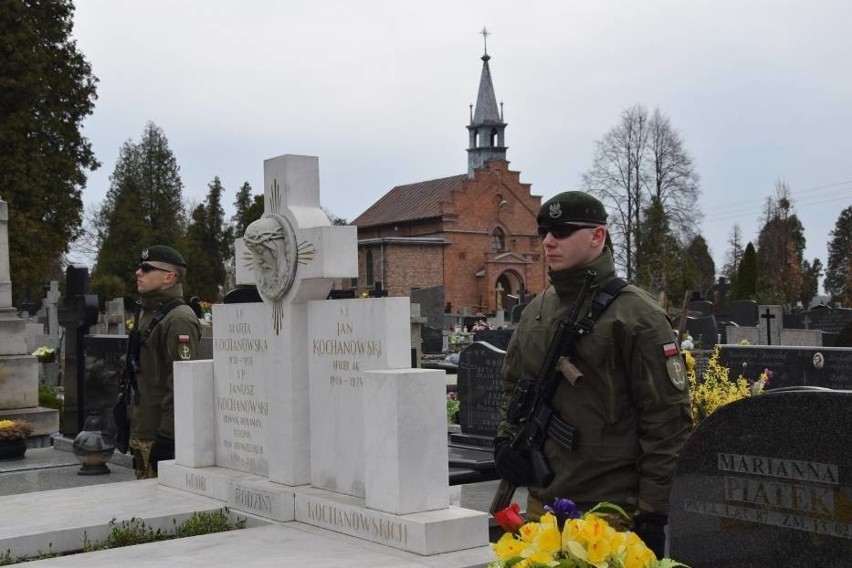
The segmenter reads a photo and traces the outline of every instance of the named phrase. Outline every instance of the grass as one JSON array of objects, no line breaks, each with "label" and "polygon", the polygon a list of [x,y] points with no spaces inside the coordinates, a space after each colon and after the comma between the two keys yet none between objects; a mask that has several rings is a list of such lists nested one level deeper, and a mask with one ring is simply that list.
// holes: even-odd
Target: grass
[{"label": "grass", "polygon": [[[186,521],[179,523],[173,518],[173,531],[156,530],[143,520],[135,518],[123,521],[111,520],[109,533],[103,542],[91,542],[84,533],[81,549],[62,553],[49,551],[30,556],[13,556],[8,549],[0,555],[0,566],[79,553],[110,549],[140,544],[242,529],[246,527],[246,519],[237,517],[236,522],[231,522],[227,507],[210,512],[196,512]],[[53,548],[51,542],[47,549]]]}]

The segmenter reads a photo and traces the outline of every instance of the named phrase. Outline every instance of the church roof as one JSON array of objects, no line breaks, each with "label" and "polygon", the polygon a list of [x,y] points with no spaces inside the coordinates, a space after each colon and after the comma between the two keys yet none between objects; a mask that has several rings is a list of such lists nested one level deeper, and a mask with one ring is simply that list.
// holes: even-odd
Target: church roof
[{"label": "church roof", "polygon": [[483,64],[477,100],[472,125],[490,124],[501,124],[502,120],[499,112],[488,62],[491,57],[486,53],[482,58]]},{"label": "church roof", "polygon": [[441,202],[450,201],[452,192],[460,190],[467,175],[463,174],[454,176],[397,186],[392,189],[352,222],[355,226],[366,227],[438,217],[442,215]]}]

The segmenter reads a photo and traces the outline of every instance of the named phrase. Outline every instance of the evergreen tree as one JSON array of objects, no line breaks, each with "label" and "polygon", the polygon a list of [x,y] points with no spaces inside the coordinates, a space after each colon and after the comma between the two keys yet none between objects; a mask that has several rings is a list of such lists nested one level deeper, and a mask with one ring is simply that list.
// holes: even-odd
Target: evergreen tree
[{"label": "evergreen tree", "polygon": [[661,291],[666,290],[667,280],[667,245],[671,235],[667,217],[660,201],[655,196],[644,212],[642,221],[637,232],[636,271],[636,283],[649,291],[653,296],[657,297]]},{"label": "evergreen tree", "polygon": [[729,248],[726,254],[725,264],[722,268],[722,275],[727,277],[732,290],[736,290],[736,282],[737,272],[743,256],[744,250],[740,225],[735,224],[731,232],[728,242]]},{"label": "evergreen tree", "polygon": [[248,182],[245,182],[238,191],[236,199],[234,202],[235,210],[235,214],[231,219],[233,224],[235,237],[242,237],[247,226],[262,216],[264,208],[264,200],[262,195],[252,197],[252,188]]},{"label": "evergreen tree", "polygon": [[221,198],[223,190],[220,180],[217,175],[208,186],[209,190],[204,204],[197,206],[193,211],[184,243],[185,254],[189,267],[185,293],[189,296],[197,296],[206,301],[215,302],[221,299],[226,277],[226,260],[229,256],[233,240],[232,228],[226,226],[224,219],[224,210],[221,205]]},{"label": "evergreen tree", "polygon": [[[100,246],[92,279],[92,289],[105,300],[118,295],[130,300],[136,293],[133,276],[138,264],[140,251],[150,245],[161,244],[180,248],[179,244],[184,232],[184,214],[182,200],[182,185],[177,164],[164,133],[152,122],[148,122],[139,143],[128,141],[123,145],[110,181],[110,188],[97,215],[96,224]],[[112,289],[117,281],[123,283],[120,292]]]},{"label": "evergreen tree", "polygon": [[692,240],[686,250],[687,255],[692,262],[696,270],[697,284],[696,288],[700,293],[702,297],[707,298],[711,297],[715,281],[715,264],[705,240],[701,235],[697,235]]},{"label": "evergreen tree", "polygon": [[757,254],[753,244],[749,242],[745,249],[739,266],[737,271],[736,282],[732,299],[746,299],[755,300],[757,293]]},{"label": "evergreen tree", "polygon": [[8,203],[10,269],[14,295],[13,302],[17,304],[28,294],[40,299],[42,284],[62,274],[61,260],[69,245],[79,232],[83,213],[81,193],[86,181],[86,171],[95,169],[100,165],[95,158],[90,143],[81,133],[82,121],[93,112],[97,79],[72,37],[74,7],[71,0],[4,0],[0,9],[0,155],[0,197]]},{"label": "evergreen tree", "polygon": [[799,296],[799,300],[804,308],[807,309],[813,299],[818,293],[818,288],[819,280],[823,272],[822,264],[819,258],[815,258],[812,263],[804,259],[802,263],[802,285]]},{"label": "evergreen tree", "polygon": [[832,296],[832,302],[839,302],[845,307],[852,307],[852,206],[844,209],[840,214],[834,228],[830,233],[831,239],[828,244],[828,258],[824,286],[825,291]]}]

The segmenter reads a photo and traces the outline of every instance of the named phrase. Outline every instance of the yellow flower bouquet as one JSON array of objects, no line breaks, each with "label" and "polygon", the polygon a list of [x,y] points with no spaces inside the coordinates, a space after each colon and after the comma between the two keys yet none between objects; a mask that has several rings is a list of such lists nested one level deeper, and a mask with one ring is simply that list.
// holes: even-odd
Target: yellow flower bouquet
[{"label": "yellow flower bouquet", "polygon": [[0,442],[7,442],[17,440],[24,439],[32,433],[33,429],[31,425],[25,421],[21,420],[14,420],[4,419],[0,421]]},{"label": "yellow flower bouquet", "polygon": [[524,522],[519,516],[517,503],[494,516],[507,532],[492,547],[498,559],[488,564],[489,568],[674,568],[687,566],[667,558],[658,560],[654,554],[634,532],[617,530],[608,523],[607,517],[618,516],[629,517],[619,506],[609,503],[600,503],[585,514],[580,514],[570,500],[559,498],[551,509],[542,516],[539,522]]}]

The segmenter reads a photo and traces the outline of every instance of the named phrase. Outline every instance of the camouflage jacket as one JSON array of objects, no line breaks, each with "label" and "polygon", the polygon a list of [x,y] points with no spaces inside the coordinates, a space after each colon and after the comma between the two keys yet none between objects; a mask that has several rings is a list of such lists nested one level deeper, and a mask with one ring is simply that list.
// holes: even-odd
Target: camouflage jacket
[{"label": "camouflage jacket", "polygon": [[[560,382],[551,404],[564,420],[575,427],[576,448],[566,452],[547,438],[543,449],[555,476],[549,487],[531,487],[528,511],[534,515],[558,496],[587,506],[603,500],[617,503],[628,509],[667,513],[672,480],[678,456],[690,432],[689,398],[685,370],[669,320],[659,305],[647,293],[628,284],[600,317],[590,334],[579,338],[571,361],[582,371],[584,378],[573,387],[567,380]],[[616,276],[611,254],[608,249],[587,267],[551,273],[551,286],[527,306],[509,344],[503,370],[503,419],[497,436],[511,435],[516,429],[505,421],[505,410],[518,379],[525,373],[535,375],[548,349],[559,320],[567,316],[579,292],[587,269],[594,269],[597,274],[581,313],[586,313],[596,290]]]}]

